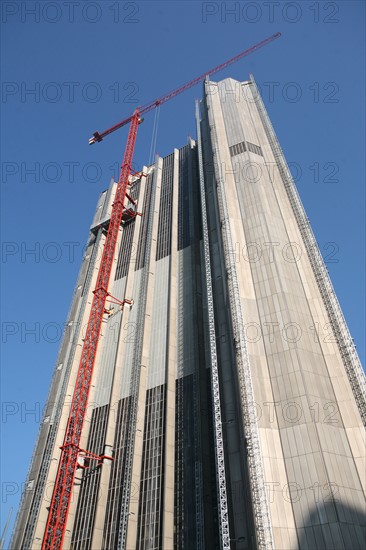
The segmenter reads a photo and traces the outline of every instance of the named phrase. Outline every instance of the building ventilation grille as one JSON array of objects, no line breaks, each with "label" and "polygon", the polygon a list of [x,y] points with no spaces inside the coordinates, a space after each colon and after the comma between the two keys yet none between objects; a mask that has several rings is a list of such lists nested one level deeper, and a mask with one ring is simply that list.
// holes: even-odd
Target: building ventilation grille
[{"label": "building ventilation grille", "polygon": [[249,142],[247,142],[247,146],[249,151],[258,155],[259,155],[263,156],[262,151],[260,146],[253,144]]},{"label": "building ventilation grille", "polygon": [[263,156],[262,151],[260,146],[247,142],[245,143],[244,141],[229,147],[230,154],[232,157],[238,155],[247,151],[247,150],[258,155]]},{"label": "building ventilation grille", "polygon": [[242,142],[237,144],[230,147],[229,146],[230,154],[231,156],[235,156],[239,154],[244,153],[246,150],[245,142],[244,141]]}]

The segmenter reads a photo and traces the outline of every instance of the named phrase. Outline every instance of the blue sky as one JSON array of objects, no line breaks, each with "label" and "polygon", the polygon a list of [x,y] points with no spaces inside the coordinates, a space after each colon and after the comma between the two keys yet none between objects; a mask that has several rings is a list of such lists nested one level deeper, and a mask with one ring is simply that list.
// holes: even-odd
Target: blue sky
[{"label": "blue sky", "polygon": [[[2,529],[11,506],[14,519],[44,405],[88,231],[97,198],[107,186],[122,158],[127,131],[123,129],[91,148],[87,140],[95,130],[103,130],[129,115],[133,108],[169,91],[279,30],[283,37],[217,75],[217,80],[229,76],[244,81],[252,71],[262,91],[263,98],[281,144],[294,173],[299,190],[363,364],[365,359],[364,332],[365,167],[364,163],[365,137],[365,82],[364,1],[317,2],[120,2],[107,0],[103,2],[2,2],[2,241],[2,312]],[[201,96],[200,85],[162,107],[160,117],[157,150],[163,156],[186,143],[188,135],[195,137],[194,99]],[[153,114],[149,114],[140,128],[135,158],[136,168],[147,162],[151,141]]]}]

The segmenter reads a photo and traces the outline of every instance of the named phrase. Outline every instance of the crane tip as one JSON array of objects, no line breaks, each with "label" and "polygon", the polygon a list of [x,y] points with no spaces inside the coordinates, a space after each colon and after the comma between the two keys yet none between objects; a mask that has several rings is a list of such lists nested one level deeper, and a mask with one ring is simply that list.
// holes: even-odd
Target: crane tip
[{"label": "crane tip", "polygon": [[89,143],[90,145],[95,143],[98,142],[102,141],[102,139],[103,139],[99,133],[100,132],[96,132],[98,131],[94,132],[92,138],[89,139]]}]

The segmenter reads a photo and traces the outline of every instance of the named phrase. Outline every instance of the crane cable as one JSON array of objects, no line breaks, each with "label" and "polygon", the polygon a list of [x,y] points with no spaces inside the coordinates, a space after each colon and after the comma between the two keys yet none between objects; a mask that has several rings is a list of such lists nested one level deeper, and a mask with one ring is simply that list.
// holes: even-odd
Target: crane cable
[{"label": "crane cable", "polygon": [[158,131],[159,122],[160,106],[159,104],[156,109],[154,115],[154,119],[152,137],[150,146],[149,161],[149,167],[153,162],[155,157],[156,151],[156,147]]}]

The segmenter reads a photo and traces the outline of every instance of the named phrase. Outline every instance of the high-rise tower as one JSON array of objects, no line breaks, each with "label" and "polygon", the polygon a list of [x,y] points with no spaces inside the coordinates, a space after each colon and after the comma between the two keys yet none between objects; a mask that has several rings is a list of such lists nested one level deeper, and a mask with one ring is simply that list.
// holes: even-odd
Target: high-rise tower
[{"label": "high-rise tower", "polygon": [[[197,138],[132,178],[129,193],[132,201],[122,223],[110,286],[111,299],[105,313],[81,447],[104,458],[96,462],[80,454],[63,548],[82,549],[147,549],[276,548],[280,549],[311,548],[357,549],[365,547],[365,445],[363,425],[366,416],[365,377],[314,238],[254,80],[240,83],[231,79],[205,83],[204,97],[196,114]],[[114,181],[99,199],[55,371],[13,538],[13,549],[40,548],[44,531],[83,340],[116,185]]]}]

